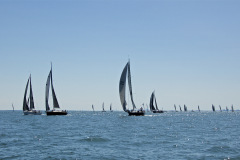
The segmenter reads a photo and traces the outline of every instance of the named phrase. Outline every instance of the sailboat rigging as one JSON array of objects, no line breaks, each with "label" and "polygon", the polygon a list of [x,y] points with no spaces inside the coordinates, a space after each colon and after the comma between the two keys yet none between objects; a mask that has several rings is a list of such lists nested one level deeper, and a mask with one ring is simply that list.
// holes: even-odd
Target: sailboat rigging
[{"label": "sailboat rigging", "polygon": [[[124,111],[128,113],[130,117],[131,116],[133,115],[138,116],[142,116],[146,113],[145,112],[141,106],[140,110],[136,110],[136,106],[133,100],[132,85],[131,80],[130,65],[130,61],[128,61],[128,62],[124,68],[121,75],[119,85],[119,90],[120,100]],[[128,78],[128,82],[130,95],[133,108],[132,110],[127,109],[126,106],[127,106],[126,99],[125,91],[126,89],[126,79]],[[127,76],[128,73],[128,77]]]},{"label": "sailboat rigging", "polygon": [[[60,109],[60,108],[55,92],[53,85],[52,74],[52,66],[51,64],[51,69],[48,76],[46,84],[45,97],[45,98],[46,114],[49,115],[67,115],[67,111],[65,110],[66,111],[62,110],[57,110],[55,109]],[[53,101],[53,110],[50,110],[49,103],[48,105],[49,94],[50,82],[51,84],[52,95]]]},{"label": "sailboat rigging", "polygon": [[[25,90],[23,102],[23,111],[24,115],[40,115],[42,114],[41,111],[39,111],[35,110],[33,95],[31,80],[31,73],[30,76],[27,82],[27,84]],[[30,85],[30,93],[27,101],[27,97],[28,85]],[[13,109],[14,111],[14,108],[12,104]]]},{"label": "sailboat rigging", "polygon": [[[150,100],[150,108],[151,112],[156,113],[163,113],[163,111],[158,109],[157,102],[156,101],[155,92],[152,92],[152,94]],[[155,101],[155,105],[154,107],[154,103]]]}]

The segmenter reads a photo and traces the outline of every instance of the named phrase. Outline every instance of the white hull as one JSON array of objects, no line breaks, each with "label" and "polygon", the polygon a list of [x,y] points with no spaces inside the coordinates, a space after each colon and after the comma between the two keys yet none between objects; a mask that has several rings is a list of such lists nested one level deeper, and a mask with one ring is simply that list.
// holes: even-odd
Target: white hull
[{"label": "white hull", "polygon": [[24,115],[41,115],[43,113],[40,111],[32,110],[34,111],[23,111]]}]

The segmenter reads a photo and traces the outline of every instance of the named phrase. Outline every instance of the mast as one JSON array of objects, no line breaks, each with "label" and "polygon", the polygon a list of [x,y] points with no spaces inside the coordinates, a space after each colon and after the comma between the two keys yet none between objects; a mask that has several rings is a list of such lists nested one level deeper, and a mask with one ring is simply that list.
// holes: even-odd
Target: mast
[{"label": "mast", "polygon": [[35,109],[34,104],[33,94],[32,90],[31,77],[31,73],[30,76],[30,110],[31,110]]},{"label": "mast", "polygon": [[25,110],[29,111],[29,107],[28,106],[26,97],[27,93],[28,86],[29,82],[29,79],[28,79],[25,90],[23,102],[23,111],[27,111]]}]

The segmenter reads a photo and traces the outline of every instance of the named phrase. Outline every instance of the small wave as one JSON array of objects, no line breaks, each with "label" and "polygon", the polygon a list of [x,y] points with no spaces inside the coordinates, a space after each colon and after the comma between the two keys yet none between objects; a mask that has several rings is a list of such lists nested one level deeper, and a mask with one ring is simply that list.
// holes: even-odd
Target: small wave
[{"label": "small wave", "polygon": [[80,141],[91,142],[105,142],[109,141],[109,139],[98,137],[87,137],[85,138],[80,140]]}]

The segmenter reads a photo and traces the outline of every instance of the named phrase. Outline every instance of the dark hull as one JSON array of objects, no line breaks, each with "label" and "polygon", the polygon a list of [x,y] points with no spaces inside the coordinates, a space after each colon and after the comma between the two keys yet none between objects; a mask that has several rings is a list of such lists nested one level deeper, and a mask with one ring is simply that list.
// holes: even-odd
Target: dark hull
[{"label": "dark hull", "polygon": [[52,115],[67,115],[68,114],[67,111],[46,111],[46,115],[49,115],[47,116]]},{"label": "dark hull", "polygon": [[154,113],[165,113],[161,110],[153,110],[155,111],[151,111]]},{"label": "dark hull", "polygon": [[145,112],[143,111],[128,111],[129,116],[144,116],[145,114]]}]

